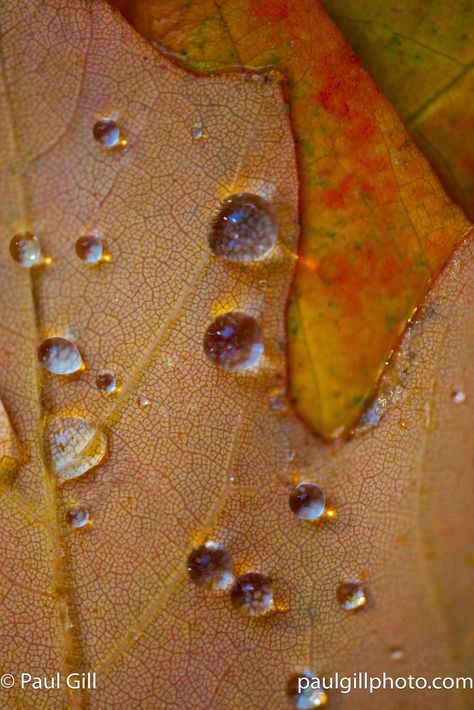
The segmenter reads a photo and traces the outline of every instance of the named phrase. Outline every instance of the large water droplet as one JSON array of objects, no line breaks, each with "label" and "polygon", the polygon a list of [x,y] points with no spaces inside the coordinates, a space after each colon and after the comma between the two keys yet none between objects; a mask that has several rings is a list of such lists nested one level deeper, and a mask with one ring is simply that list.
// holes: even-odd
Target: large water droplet
[{"label": "large water droplet", "polygon": [[98,120],[94,125],[93,130],[93,136],[97,143],[107,148],[113,148],[118,146],[121,142],[121,137],[119,125],[115,120],[108,118]]},{"label": "large water droplet", "polygon": [[274,609],[273,589],[270,579],[264,575],[259,573],[246,573],[236,579],[230,591],[231,600],[234,607],[246,616],[260,616],[266,614]]},{"label": "large water droplet", "polygon": [[340,605],[347,611],[353,611],[361,608],[366,604],[367,600],[366,592],[358,582],[345,582],[340,584],[337,590],[337,598]]},{"label": "large water droplet", "polygon": [[294,675],[290,679],[287,685],[287,693],[294,707],[298,710],[312,710],[316,708],[325,706],[328,701],[328,697],[327,693],[322,686],[319,678],[315,676],[308,670],[303,673]]},{"label": "large water droplet", "polygon": [[83,361],[80,353],[76,345],[69,340],[59,337],[45,339],[37,351],[38,358],[42,366],[52,373],[63,375],[69,375],[81,369],[83,365]]},{"label": "large water droplet", "polygon": [[313,483],[303,482],[294,487],[289,496],[289,506],[293,513],[298,517],[305,520],[315,520],[323,515],[325,508],[325,496],[321,489]]},{"label": "large water droplet", "polygon": [[100,463],[106,454],[107,448],[107,439],[105,433],[99,429],[89,420],[80,417],[66,416],[64,417],[57,417],[50,422],[45,432],[44,441],[44,447],[49,468],[61,482],[81,476]]},{"label": "large water droplet", "polygon": [[228,198],[223,202],[220,211],[213,222],[209,236],[209,245],[213,252],[218,256],[231,261],[247,262],[261,258],[267,254],[275,244],[278,234],[278,226],[274,212],[268,202],[257,195],[246,193],[239,193]]},{"label": "large water droplet", "polygon": [[26,268],[30,268],[43,262],[43,258],[40,241],[37,236],[29,232],[26,232],[21,234],[19,233],[14,235],[10,242],[10,253],[15,262]]},{"label": "large water droplet", "polygon": [[97,375],[96,380],[96,384],[98,389],[108,394],[114,394],[117,390],[117,385],[115,376],[113,372],[107,371],[100,371]]},{"label": "large water droplet", "polygon": [[85,235],[78,239],[75,245],[75,250],[78,257],[85,262],[94,264],[101,261],[103,254],[103,244],[101,239],[95,235]]},{"label": "large water droplet", "polygon": [[213,542],[206,542],[206,543],[192,550],[187,559],[187,567],[189,575],[193,582],[200,586],[216,589],[225,589],[229,586],[233,579],[232,570],[232,561],[230,556],[223,547]]},{"label": "large water droplet", "polygon": [[85,507],[81,506],[74,506],[67,511],[66,517],[68,522],[73,528],[77,529],[85,527],[89,524],[90,520],[90,516],[89,512]]},{"label": "large water droplet", "polygon": [[207,358],[217,366],[226,370],[241,370],[249,368],[258,361],[264,350],[262,332],[256,320],[252,317],[239,312],[228,312],[216,318],[207,329],[204,339],[204,350]]}]

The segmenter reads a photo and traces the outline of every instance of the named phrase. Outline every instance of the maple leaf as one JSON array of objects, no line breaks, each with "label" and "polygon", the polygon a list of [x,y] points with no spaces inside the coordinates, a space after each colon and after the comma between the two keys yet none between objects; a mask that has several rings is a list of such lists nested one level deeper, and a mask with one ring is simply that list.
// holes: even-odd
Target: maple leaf
[{"label": "maple leaf", "polygon": [[[468,343],[472,342],[472,246],[466,243],[436,286],[391,367],[400,389],[379,425],[343,444],[326,445],[311,436],[279,397],[278,412],[271,406],[284,378],[285,303],[292,275],[297,234],[297,184],[292,135],[279,81],[259,82],[240,75],[197,78],[160,57],[103,3],[7,2],[2,4],[2,258],[0,413],[2,466],[7,460],[8,474],[2,484],[3,559],[2,668],[16,678],[14,687],[2,690],[5,707],[103,707],[252,709],[288,707],[287,682],[308,667],[315,673],[387,670],[391,645],[403,648],[407,673],[430,676],[467,670],[472,647],[463,616],[472,612],[472,566],[467,566],[468,522],[473,493],[464,469],[474,446],[467,425],[473,394]],[[241,190],[262,194],[275,207],[280,231],[278,245],[267,259],[251,264],[230,264],[210,254],[208,230],[223,198]],[[234,575],[255,571],[269,577],[274,598],[270,613],[259,618],[238,614],[227,592],[202,589],[187,575],[188,553],[206,541],[216,541],[230,554]],[[242,372],[222,371],[205,358],[203,334],[216,316],[239,309],[259,320],[266,350],[255,368]],[[288,496],[295,482],[314,480],[327,495],[327,513],[319,523],[300,520],[289,508]],[[14,234],[31,251],[31,233],[41,242],[42,263],[26,269],[11,256],[9,245]],[[353,614],[340,607],[338,585],[353,580],[362,584],[368,603]],[[436,707],[463,707],[463,692],[421,693],[407,697],[406,707],[419,707],[420,696]],[[50,677],[61,670],[64,684],[58,691],[21,687],[21,673]],[[97,689],[68,690],[64,680],[69,672],[97,672]],[[96,264],[84,258],[85,235],[104,245]],[[60,361],[43,343],[50,338],[66,338],[68,351]],[[333,692],[331,704],[354,708],[352,697]],[[383,709],[399,707],[399,695],[386,693]],[[208,128],[205,140],[196,140],[196,125]],[[457,539],[459,519],[464,520],[465,542]],[[21,263],[25,253],[11,249]],[[448,478],[450,507],[446,514]]]}]

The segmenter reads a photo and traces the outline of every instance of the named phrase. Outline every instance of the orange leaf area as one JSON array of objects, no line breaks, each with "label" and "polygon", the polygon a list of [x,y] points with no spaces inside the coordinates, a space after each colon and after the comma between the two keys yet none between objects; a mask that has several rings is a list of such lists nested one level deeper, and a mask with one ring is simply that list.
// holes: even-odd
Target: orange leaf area
[{"label": "orange leaf area", "polygon": [[[455,675],[472,667],[472,566],[468,550],[473,491],[464,467],[474,453],[468,423],[474,399],[469,343],[473,336],[472,245],[465,245],[440,279],[390,367],[398,384],[396,398],[376,427],[346,443],[322,444],[289,411],[280,388],[284,375],[285,304],[292,274],[297,233],[297,183],[291,132],[279,82],[256,82],[241,76],[194,77],[153,52],[105,3],[5,0],[0,9],[2,32],[1,268],[0,331],[1,460],[16,460],[16,473],[2,478],[0,513],[2,528],[1,667],[17,679],[13,688],[1,690],[3,707],[28,709],[99,708],[254,710],[290,708],[287,680],[308,668],[317,674],[392,671],[394,675]],[[207,228],[222,198],[237,191],[257,192],[272,202],[280,225],[280,240],[269,258],[250,264],[230,264],[210,254]],[[188,553],[206,540],[221,544],[230,556],[234,576],[253,571],[268,576],[275,601],[269,614],[258,618],[239,614],[227,592],[202,589],[187,574]],[[203,333],[217,315],[236,309],[255,317],[263,330],[265,351],[257,364],[245,372],[221,371],[204,356]],[[302,480],[317,482],[327,496],[326,516],[313,523],[299,519],[288,507],[291,486]],[[403,695],[405,708],[458,708],[467,697],[463,691],[425,691]],[[367,604],[353,613],[341,608],[338,586],[354,579],[365,588]],[[13,234],[37,235],[43,256],[32,250],[36,242],[24,236],[35,267],[26,268],[12,258],[9,247]],[[61,689],[39,690],[20,684],[20,673],[49,677],[61,670]],[[65,679],[69,672],[97,672],[96,689],[68,690]],[[329,694],[332,708],[364,707],[367,695]],[[61,359],[43,345],[50,337],[67,339],[69,351]],[[376,707],[399,709],[401,695],[386,691]],[[96,236],[105,248],[97,264],[86,260],[95,254],[86,236]],[[204,123],[207,137],[196,141],[194,127]],[[402,649],[394,662],[391,647]]]},{"label": "orange leaf area", "polygon": [[466,220],[445,196],[430,168],[415,148],[402,125],[318,2],[241,0],[198,2],[139,0],[129,11],[136,28],[194,69],[205,72],[236,68],[279,70],[288,78],[290,107],[300,171],[301,227],[300,256],[288,310],[290,388],[295,408],[316,431],[330,439],[349,431],[369,402],[388,358],[432,281],[468,228]]},{"label": "orange leaf area", "polygon": [[324,6],[332,16],[385,95],[389,98],[426,156],[441,178],[444,186],[455,201],[462,205],[469,218],[474,220],[474,110],[471,99],[474,88],[474,49],[470,37],[474,24],[474,4],[463,0],[453,0],[448,4],[441,0],[404,0],[398,3],[385,0],[323,0]]}]

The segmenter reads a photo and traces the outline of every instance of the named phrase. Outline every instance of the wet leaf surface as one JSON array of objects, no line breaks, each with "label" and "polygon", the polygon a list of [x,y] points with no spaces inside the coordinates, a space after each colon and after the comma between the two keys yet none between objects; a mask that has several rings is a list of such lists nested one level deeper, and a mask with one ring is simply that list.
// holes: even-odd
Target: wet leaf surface
[{"label": "wet leaf surface", "polygon": [[205,73],[239,67],[256,70],[277,68],[288,80],[289,106],[299,165],[301,233],[298,264],[288,310],[288,347],[291,396],[298,412],[323,437],[334,438],[349,431],[370,401],[383,368],[411,316],[468,226],[466,220],[452,206],[391,108],[318,3],[241,0],[197,2],[140,0],[129,6],[129,14],[138,30],[188,67]]},{"label": "wet leaf surface", "polygon": [[[377,426],[343,444],[319,443],[285,407],[273,405],[284,374],[285,303],[291,279],[297,231],[297,187],[292,138],[279,82],[259,83],[240,76],[196,78],[164,60],[103,4],[11,3],[2,5],[1,287],[0,336],[2,363],[0,374],[2,453],[19,442],[18,466],[13,483],[2,484],[2,667],[13,674],[97,671],[96,691],[2,689],[2,704],[8,708],[188,708],[225,710],[287,708],[286,682],[309,667],[314,673],[389,672],[391,647],[401,647],[405,655],[395,674],[467,674],[472,662],[472,568],[469,547],[473,492],[465,467],[474,455],[468,422],[472,416],[472,244],[463,247],[435,287],[392,366],[402,389]],[[276,250],[261,263],[231,264],[211,255],[207,228],[222,198],[237,191],[257,192],[272,202],[281,232]],[[186,574],[189,553],[207,540],[218,542],[232,558],[234,575],[257,572],[270,578],[275,610],[259,618],[239,614],[227,593],[200,587]],[[204,330],[220,313],[240,309],[259,320],[266,350],[256,366],[244,372],[222,371],[207,360],[203,347]],[[107,453],[96,467],[61,485],[41,443],[56,417],[81,418],[80,438],[59,439],[61,455],[83,462],[92,440],[83,432],[99,431],[107,440]],[[37,348],[49,337],[64,337],[76,344],[86,367],[66,376],[50,373],[38,361]],[[313,480],[324,492],[330,514],[318,522],[301,521],[289,508],[289,494],[296,482]],[[51,263],[25,269],[10,257],[11,235],[29,230],[37,234]],[[421,692],[404,696],[405,707],[468,708],[466,693]],[[86,263],[75,253],[77,239],[98,230],[111,261]],[[367,592],[367,604],[352,613],[341,608],[336,590],[355,579]],[[120,125],[120,144],[110,148],[94,139],[94,124],[111,117]],[[367,696],[331,694],[331,707],[362,707]],[[98,374],[113,371],[119,386],[111,393],[96,385]],[[386,692],[377,707],[398,709],[401,695]],[[207,139],[195,141],[192,128],[201,119],[207,127]]]}]

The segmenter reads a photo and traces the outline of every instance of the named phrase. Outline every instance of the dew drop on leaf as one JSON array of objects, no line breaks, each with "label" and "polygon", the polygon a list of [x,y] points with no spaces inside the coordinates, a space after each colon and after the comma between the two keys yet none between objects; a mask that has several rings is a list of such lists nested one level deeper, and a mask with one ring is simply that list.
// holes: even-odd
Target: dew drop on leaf
[{"label": "dew drop on leaf", "polygon": [[233,584],[230,591],[230,595],[233,606],[244,615],[249,616],[260,616],[266,614],[274,609],[273,589],[271,581],[263,574],[251,572],[238,577]]},{"label": "dew drop on leaf", "polygon": [[209,239],[209,246],[216,255],[230,261],[247,262],[259,259],[266,255],[275,244],[278,234],[278,226],[274,212],[272,208],[267,201],[257,195],[246,193],[240,193],[228,197],[222,204],[219,212],[212,223]]},{"label": "dew drop on leaf", "polygon": [[466,395],[463,389],[459,388],[458,388],[453,391],[452,395],[452,399],[453,403],[457,404],[461,404],[465,402],[466,400]]},{"label": "dew drop on leaf", "polygon": [[400,661],[404,659],[404,654],[403,650],[398,647],[391,647],[389,650],[389,656],[390,660],[395,661]]},{"label": "dew drop on leaf", "polygon": [[14,261],[26,268],[30,268],[43,262],[43,258],[40,241],[39,241],[38,237],[30,232],[21,233],[23,234],[18,233],[13,236],[10,242],[10,254]]},{"label": "dew drop on leaf", "polygon": [[204,350],[208,359],[218,367],[227,370],[242,370],[252,367],[259,359],[264,349],[262,332],[256,320],[251,316],[238,312],[228,312],[217,317],[207,329],[204,339]]},{"label": "dew drop on leaf", "polygon": [[294,708],[298,710],[311,710],[315,708],[326,706],[329,697],[323,687],[318,687],[320,684],[320,680],[309,671],[303,673],[293,675],[288,682],[287,687],[287,694]]},{"label": "dew drop on leaf", "polygon": [[192,137],[196,140],[201,140],[205,138],[206,138],[206,134],[202,125],[198,125],[192,128]]},{"label": "dew drop on leaf", "polygon": [[96,381],[96,385],[98,389],[108,394],[114,394],[117,390],[117,385],[115,376],[113,372],[107,371],[101,371],[97,374]]},{"label": "dew drop on leaf", "polygon": [[289,505],[292,512],[298,517],[305,520],[315,520],[323,515],[325,508],[325,496],[321,489],[313,483],[303,482],[294,487],[289,496]]},{"label": "dew drop on leaf", "polygon": [[345,582],[340,584],[337,590],[337,600],[342,608],[348,611],[353,611],[361,608],[366,604],[367,600],[366,592],[358,582]]},{"label": "dew drop on leaf", "polygon": [[118,146],[121,142],[121,137],[119,125],[115,120],[108,118],[98,120],[94,125],[93,130],[93,136],[96,142],[107,148],[113,148]]},{"label": "dew drop on leaf", "polygon": [[95,235],[85,235],[78,239],[75,245],[75,250],[78,257],[85,262],[95,264],[101,261],[103,254],[103,244],[101,239]]},{"label": "dew drop on leaf", "polygon": [[215,589],[225,589],[233,582],[232,565],[232,561],[230,556],[222,546],[212,542],[206,542],[206,543],[192,550],[187,559],[187,567],[189,576],[194,583],[199,586]]},{"label": "dew drop on leaf", "polygon": [[286,395],[284,386],[276,386],[270,390],[269,397],[269,405],[271,410],[277,413],[281,414],[285,414],[288,408]]},{"label": "dew drop on leaf", "polygon": [[139,405],[140,406],[145,408],[151,405],[151,400],[145,395],[142,394],[138,396],[137,401]]},{"label": "dew drop on leaf", "polygon": [[68,510],[66,516],[67,520],[71,527],[77,529],[85,527],[90,523],[90,519],[89,511],[85,507],[81,506],[74,506]]},{"label": "dew drop on leaf", "polygon": [[39,361],[44,368],[54,374],[67,375],[74,373],[81,369],[83,365],[83,361],[80,353],[76,345],[68,339],[60,337],[53,337],[44,340],[38,349],[37,353]]},{"label": "dew drop on leaf", "polygon": [[53,474],[62,482],[81,476],[100,463],[107,452],[107,439],[105,433],[89,420],[79,417],[66,416],[54,418],[47,426],[44,437],[44,448],[48,465]]}]

